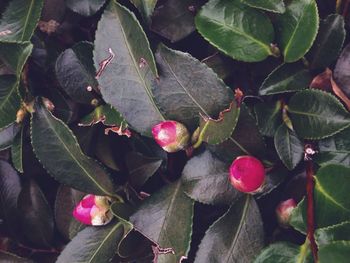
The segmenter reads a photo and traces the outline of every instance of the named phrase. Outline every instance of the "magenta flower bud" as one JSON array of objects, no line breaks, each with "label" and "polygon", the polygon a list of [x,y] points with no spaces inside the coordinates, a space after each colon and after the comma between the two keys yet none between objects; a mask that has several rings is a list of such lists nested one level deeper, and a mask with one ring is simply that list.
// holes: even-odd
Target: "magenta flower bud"
[{"label": "magenta flower bud", "polygon": [[73,212],[74,218],[84,224],[88,225],[99,226],[104,225],[108,223],[112,220],[113,216],[110,210],[110,198],[103,196],[99,196],[88,194],[81,201],[75,208]]},{"label": "magenta flower bud", "polygon": [[251,156],[240,156],[235,159],[231,165],[229,171],[229,179],[232,185],[238,190],[245,193],[249,193],[253,194],[259,191],[262,187],[264,183],[265,179],[265,170],[263,164],[257,159]]},{"label": "magenta flower bud", "polygon": [[174,121],[165,121],[155,125],[152,129],[152,133],[154,138],[159,145],[167,152],[171,153],[179,151],[185,149],[189,143],[190,135],[186,127],[182,124],[178,122]]},{"label": "magenta flower bud", "polygon": [[292,212],[297,205],[293,198],[280,202],[276,209],[276,213],[277,219],[281,227],[286,228],[290,227],[289,226],[289,222]]}]

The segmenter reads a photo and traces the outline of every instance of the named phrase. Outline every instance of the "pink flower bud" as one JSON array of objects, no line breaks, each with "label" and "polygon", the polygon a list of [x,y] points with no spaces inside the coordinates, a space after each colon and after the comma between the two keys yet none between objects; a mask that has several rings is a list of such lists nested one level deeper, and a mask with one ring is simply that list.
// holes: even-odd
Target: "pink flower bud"
[{"label": "pink flower bud", "polygon": [[110,198],[103,196],[99,196],[88,194],[81,201],[75,208],[73,212],[73,215],[75,219],[87,225],[99,226],[104,225],[108,223],[112,220],[113,216],[110,210]]},{"label": "pink flower bud", "polygon": [[276,209],[276,213],[277,219],[281,227],[287,228],[289,225],[289,221],[293,210],[297,205],[293,198],[280,202]]},{"label": "pink flower bud", "polygon": [[265,170],[263,164],[257,159],[251,156],[240,156],[235,159],[231,165],[229,171],[230,172],[229,177],[231,184],[238,190],[242,192],[254,194],[260,190],[265,180]]},{"label": "pink flower bud", "polygon": [[152,133],[154,138],[159,145],[166,151],[171,153],[179,151],[185,149],[189,142],[190,135],[186,127],[182,124],[178,122],[174,121],[165,121],[155,125],[152,129]]}]

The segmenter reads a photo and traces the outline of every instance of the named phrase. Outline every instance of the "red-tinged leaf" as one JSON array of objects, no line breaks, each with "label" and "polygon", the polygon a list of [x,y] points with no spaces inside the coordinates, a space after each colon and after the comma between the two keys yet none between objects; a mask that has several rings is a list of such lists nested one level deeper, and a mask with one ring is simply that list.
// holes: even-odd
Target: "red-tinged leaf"
[{"label": "red-tinged leaf", "polygon": [[310,88],[319,89],[327,91],[330,91],[332,88],[331,80],[332,78],[332,71],[328,68],[326,68],[326,70],[315,77],[313,79],[310,85]]},{"label": "red-tinged leaf", "polygon": [[331,78],[331,86],[333,91],[337,96],[346,106],[349,111],[350,109],[350,100],[347,96],[337,84],[334,80],[332,76]]}]

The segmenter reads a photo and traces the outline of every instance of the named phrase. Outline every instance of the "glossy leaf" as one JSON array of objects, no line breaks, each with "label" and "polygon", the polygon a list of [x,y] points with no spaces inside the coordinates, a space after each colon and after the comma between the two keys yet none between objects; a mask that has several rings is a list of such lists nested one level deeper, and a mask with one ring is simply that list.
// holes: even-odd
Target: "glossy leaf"
[{"label": "glossy leaf", "polygon": [[12,162],[14,166],[18,172],[23,173],[23,139],[24,127],[22,127],[20,132],[18,133],[14,139],[11,149],[11,152]]},{"label": "glossy leaf", "polygon": [[343,50],[341,54],[340,55],[335,67],[333,76],[335,81],[338,85],[341,90],[349,97],[350,97],[350,72],[349,74],[350,66],[348,62],[350,58],[350,44],[348,44]]},{"label": "glossy leaf", "polygon": [[202,141],[206,142],[210,144],[217,144],[221,143],[229,138],[233,132],[236,125],[239,117],[240,109],[234,101],[232,101],[228,109],[223,110],[219,115],[218,119],[214,119],[203,116],[201,122],[199,129],[199,137],[197,143]]},{"label": "glossy leaf", "polygon": [[230,183],[228,177],[228,165],[215,158],[208,150],[200,155],[190,159],[183,170],[181,179],[183,184],[183,189],[188,196],[195,200],[206,204],[221,205],[230,205],[235,200],[241,196],[240,192],[234,189]]},{"label": "glossy leaf", "polygon": [[350,253],[350,241],[337,241],[321,247],[320,248],[318,253],[319,257],[319,262],[322,263],[334,262],[341,263],[346,263],[349,261]]},{"label": "glossy leaf", "polygon": [[306,89],[308,87],[312,80],[311,74],[305,67],[302,63],[294,63],[292,64],[283,64],[278,67],[270,73],[268,77],[265,79],[262,85],[259,90],[259,95],[270,95],[282,93],[293,92],[300,90]]},{"label": "glossy leaf", "polygon": [[42,164],[55,179],[62,183],[81,191],[102,195],[113,195],[113,184],[107,172],[96,162],[83,154],[78,144],[77,140],[70,129],[60,120],[56,118],[45,108],[37,103],[35,111],[32,116],[31,121],[31,130],[32,144],[36,155]]},{"label": "glossy leaf", "polygon": [[[195,8],[194,1],[192,0],[184,0],[180,1],[174,0],[167,0],[162,4],[157,6],[155,9],[151,19],[151,30],[160,35],[168,39],[172,42],[176,42],[183,39],[195,31],[194,18],[195,15],[193,11],[190,11],[191,7]],[[145,0],[142,1],[146,2]]]},{"label": "glossy leaf", "polygon": [[243,3],[251,7],[268,11],[275,13],[284,13],[285,11],[285,6],[283,0],[242,0]]},{"label": "glossy leaf", "polygon": [[319,24],[319,19],[317,7],[315,0],[296,0],[290,1],[286,8],[286,12],[278,17],[276,29],[277,29],[277,41],[283,53],[285,62],[293,62],[302,58],[311,47],[316,37]]},{"label": "glossy leaf", "polygon": [[213,45],[221,51],[235,59],[248,62],[261,61],[273,53],[269,47],[274,38],[274,32],[271,22],[267,16],[261,12],[242,4],[239,0],[212,0],[202,7],[195,20],[196,26],[200,34]]},{"label": "glossy leaf", "polygon": [[293,126],[298,136],[307,139],[319,139],[331,136],[350,126],[350,115],[344,107],[335,97],[328,93],[318,90],[309,90],[311,89],[297,92],[290,100],[288,106],[288,113],[292,121]]},{"label": "glossy leaf", "polygon": [[192,230],[193,207],[194,203],[190,198],[185,195],[181,186],[181,181],[177,181],[155,193],[145,200],[137,210],[130,218],[130,222],[133,223],[134,227],[149,239],[158,245],[162,249],[170,249],[169,253],[165,254],[160,254],[158,257],[159,262],[165,262],[169,263],[174,262],[178,262],[182,257],[186,257],[189,250],[191,238]]},{"label": "glossy leaf", "polygon": [[130,0],[130,2],[132,2],[139,11],[144,19],[146,20],[146,22],[150,23],[153,12],[158,1],[159,0]]},{"label": "glossy leaf", "polygon": [[53,241],[54,235],[54,221],[52,211],[43,193],[37,184],[33,180],[29,180],[31,181],[25,183],[21,192],[18,198],[18,208],[21,215],[20,220],[21,225],[24,236],[32,245],[40,247],[51,247]]},{"label": "glossy leaf", "polygon": [[[70,98],[76,102],[82,103],[90,105],[92,100],[97,97],[93,90],[98,88],[98,84],[95,78],[95,71],[92,59],[93,44],[86,42],[80,42],[71,48],[66,50],[60,54],[56,61],[55,68],[56,76],[60,84],[64,91],[68,94]],[[91,91],[87,90],[91,88]]]},{"label": "glossy leaf", "polygon": [[65,0],[66,6],[73,11],[81,15],[85,16],[89,16],[93,15],[103,6],[106,1],[107,0]]},{"label": "glossy leaf", "polygon": [[23,258],[11,253],[3,251],[0,251],[0,261],[4,262],[19,263],[34,263],[34,261],[24,258]]},{"label": "glossy leaf", "polygon": [[33,47],[33,46],[30,42],[16,43],[9,43],[5,42],[5,43],[0,42],[0,59],[12,72],[14,74],[18,76],[22,71],[24,65],[32,51]]},{"label": "glossy leaf", "polygon": [[101,67],[97,74],[99,83],[104,100],[116,108],[125,118],[130,125],[139,132],[149,135],[153,126],[163,120],[163,117],[155,105],[151,90],[151,82],[158,77],[155,61],[145,34],[135,16],[135,15],[119,4],[112,1],[105,10],[99,22],[95,40],[94,59],[96,68],[104,63],[105,67]]},{"label": "glossy leaf", "polygon": [[0,41],[19,42],[30,41],[32,35],[36,27],[40,17],[43,4],[43,0],[12,0],[5,11],[2,16],[0,24],[0,32],[4,34],[0,34]]},{"label": "glossy leaf", "polygon": [[312,257],[307,244],[300,246],[296,245],[292,243],[283,242],[279,242],[268,246],[268,247],[263,250],[255,260],[254,263],[293,263],[297,262],[304,263],[312,263],[313,261]]},{"label": "glossy leaf", "polygon": [[278,102],[269,103],[265,102],[266,103],[259,103],[255,105],[254,109],[260,131],[262,135],[270,137],[273,137],[275,133],[282,123],[282,105],[280,101],[276,101]]},{"label": "glossy leaf", "polygon": [[131,230],[122,223],[115,220],[106,226],[100,227],[88,227],[83,230],[77,234],[61,253],[56,262],[57,263],[75,262],[80,263],[86,262],[93,263],[109,262],[112,258],[114,256],[116,247],[120,242],[125,235]]},{"label": "glossy leaf", "polygon": [[[159,67],[161,73],[159,81],[154,82],[152,89],[157,104],[167,119],[178,121],[186,125],[189,129],[193,130],[198,127],[199,123],[200,114],[207,117],[215,118],[222,110],[226,108],[233,99],[233,93],[217,76],[212,70],[202,63],[188,54],[170,49],[161,44],[157,49],[156,57]],[[196,81],[192,80],[196,77]]]},{"label": "glossy leaf", "polygon": [[230,207],[229,211],[216,221],[207,231],[199,246],[194,263],[225,262],[251,262],[263,246],[263,227],[262,222],[258,208],[254,200],[250,195],[246,195]]},{"label": "glossy leaf", "polygon": [[331,14],[325,19],[320,21],[320,26],[318,34],[313,46],[310,51],[308,55],[310,67],[315,69],[318,68],[324,68],[328,66],[335,61],[340,52],[345,39],[346,32],[344,26],[344,20],[342,16],[338,14]]},{"label": "glossy leaf", "polygon": [[347,221],[340,224],[335,225],[324,228],[320,228],[315,231],[315,238],[317,242],[318,246],[320,246],[328,244],[334,241],[350,241],[350,222],[348,221]]},{"label": "glossy leaf", "polygon": [[0,129],[0,151],[4,150],[11,147],[12,144],[15,137],[20,130],[20,126],[18,124],[14,123],[13,123],[8,126],[2,129]]},{"label": "glossy leaf", "polygon": [[304,147],[303,143],[297,136],[294,131],[290,130],[287,126],[283,124],[278,129],[274,137],[274,142],[276,150],[280,158],[284,164],[289,170],[293,170],[300,161],[302,160],[304,152]]}]

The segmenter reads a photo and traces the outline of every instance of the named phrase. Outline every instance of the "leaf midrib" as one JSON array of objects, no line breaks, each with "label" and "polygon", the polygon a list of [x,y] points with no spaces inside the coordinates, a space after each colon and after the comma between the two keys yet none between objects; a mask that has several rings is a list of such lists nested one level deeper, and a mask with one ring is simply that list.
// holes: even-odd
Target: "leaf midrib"
[{"label": "leaf midrib", "polygon": [[15,91],[16,93],[16,88],[19,82],[17,79],[12,86],[11,90],[5,98],[0,105],[0,109],[2,112],[5,105],[10,99],[12,96]]},{"label": "leaf midrib", "polygon": [[23,38],[26,32],[26,30],[28,22],[30,15],[32,12],[32,11],[34,4],[34,0],[32,0],[28,10],[27,15],[25,19],[24,26],[23,24],[23,29],[21,37],[21,41],[23,41]]},{"label": "leaf midrib", "polygon": [[320,182],[316,176],[316,188],[323,196],[334,204],[339,207],[343,210],[350,212],[350,209],[349,209],[345,207],[331,196],[323,187]]}]

